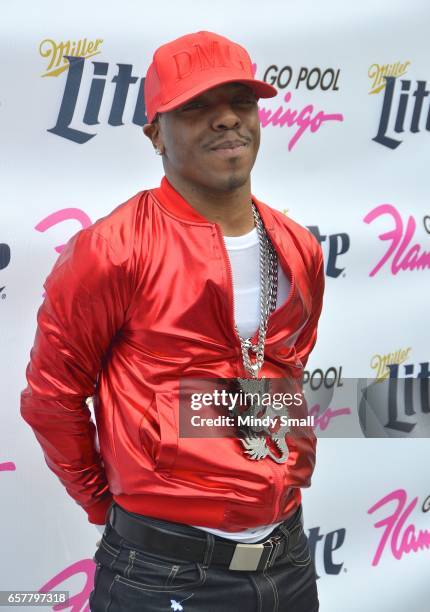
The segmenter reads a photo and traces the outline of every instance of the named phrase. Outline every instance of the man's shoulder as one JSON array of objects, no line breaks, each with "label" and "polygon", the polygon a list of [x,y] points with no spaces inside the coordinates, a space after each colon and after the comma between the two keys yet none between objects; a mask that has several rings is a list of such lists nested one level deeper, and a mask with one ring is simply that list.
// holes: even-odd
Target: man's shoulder
[{"label": "man's shoulder", "polygon": [[102,235],[108,236],[110,231],[126,224],[130,225],[139,212],[146,190],[138,192],[124,201],[118,204],[107,214],[99,218],[89,226],[89,229]]},{"label": "man's shoulder", "polygon": [[99,218],[88,227],[87,231],[97,234],[105,239],[114,250],[124,247],[133,243],[136,236],[142,229],[142,218],[144,217],[151,189],[145,189],[138,192],[116,206],[107,214]]},{"label": "man's shoulder", "polygon": [[87,226],[81,229],[71,236],[64,250],[64,255],[57,260],[59,266],[72,253],[76,256],[97,255],[100,262],[108,257],[111,262],[122,265],[132,257],[135,249],[140,248],[142,241],[142,233],[144,225],[143,219],[150,189],[138,192],[116,206],[108,213]]}]

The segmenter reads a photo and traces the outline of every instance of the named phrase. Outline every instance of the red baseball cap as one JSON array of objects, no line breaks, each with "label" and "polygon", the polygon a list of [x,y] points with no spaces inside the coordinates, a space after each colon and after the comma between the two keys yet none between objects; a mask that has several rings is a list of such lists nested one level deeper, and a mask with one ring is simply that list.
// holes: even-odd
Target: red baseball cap
[{"label": "red baseball cap", "polygon": [[254,78],[252,63],[248,52],[240,45],[220,35],[207,31],[199,31],[178,38],[159,47],[153,55],[153,60],[148,69],[144,84],[144,93],[147,118],[150,124],[157,112],[166,112],[178,107],[190,99],[213,87],[230,82],[239,82],[249,86],[260,99],[274,97],[278,93],[275,87]]}]

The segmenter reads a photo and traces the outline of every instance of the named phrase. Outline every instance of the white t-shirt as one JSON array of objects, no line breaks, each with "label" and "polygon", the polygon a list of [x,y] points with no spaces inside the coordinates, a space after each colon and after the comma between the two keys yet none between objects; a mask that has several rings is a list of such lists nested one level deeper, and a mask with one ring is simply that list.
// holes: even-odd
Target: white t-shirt
[{"label": "white t-shirt", "polygon": [[[234,318],[240,334],[243,338],[252,337],[258,329],[260,320],[260,262],[259,243],[257,229],[253,228],[249,233],[236,237],[224,236],[225,243],[232,269],[234,301]],[[194,525],[197,528],[225,538],[244,543],[253,543],[267,537],[280,523],[275,523],[246,529],[239,532],[228,532],[217,529]],[[278,262],[278,275],[277,308],[283,304],[287,299],[290,287],[289,281]],[[103,533],[104,527],[97,525],[98,530]]]}]

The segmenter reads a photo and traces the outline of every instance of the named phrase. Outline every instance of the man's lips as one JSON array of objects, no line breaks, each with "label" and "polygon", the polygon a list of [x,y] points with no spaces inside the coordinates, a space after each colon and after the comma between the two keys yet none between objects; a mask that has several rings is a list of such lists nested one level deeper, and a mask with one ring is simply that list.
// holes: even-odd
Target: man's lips
[{"label": "man's lips", "polygon": [[229,149],[234,149],[240,147],[246,146],[247,142],[240,140],[229,140],[221,143],[210,148],[212,149],[210,150]]},{"label": "man's lips", "polygon": [[243,154],[249,144],[243,141],[235,140],[233,141],[226,141],[215,146],[210,148],[210,151],[219,157],[230,157],[237,157]]}]

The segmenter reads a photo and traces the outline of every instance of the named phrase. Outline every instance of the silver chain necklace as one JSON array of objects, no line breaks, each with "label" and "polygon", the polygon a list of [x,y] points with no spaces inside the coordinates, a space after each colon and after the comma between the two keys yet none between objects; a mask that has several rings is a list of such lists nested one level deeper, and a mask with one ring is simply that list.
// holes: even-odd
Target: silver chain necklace
[{"label": "silver chain necklace", "polygon": [[[247,372],[254,378],[258,378],[258,374],[264,362],[264,349],[269,315],[276,309],[278,282],[278,259],[277,254],[267,235],[263,224],[257,209],[252,202],[252,210],[259,240],[260,262],[260,319],[257,345],[252,343],[251,338],[244,339],[240,335],[236,324],[235,328],[240,340],[244,366]],[[249,350],[256,354],[256,361],[252,364],[249,354]]]},{"label": "silver chain necklace", "polygon": [[[264,361],[264,350],[269,316],[276,309],[278,286],[278,256],[266,232],[256,206],[252,202],[252,209],[259,241],[260,261],[260,319],[257,344],[253,344],[251,338],[242,338],[235,324],[235,328],[240,341],[244,366],[251,378],[238,378],[239,385],[243,392],[258,397],[259,401],[254,400],[247,412],[252,419],[279,416],[270,405],[262,406],[260,396],[268,390],[268,380],[257,378]],[[285,439],[285,435],[289,428],[285,426],[281,427],[275,433],[263,425],[251,425],[242,430],[245,435],[240,438],[249,459],[260,460],[268,456],[277,463],[284,463],[288,457],[288,449]],[[265,439],[268,435],[282,455],[276,455],[270,449]],[[256,355],[255,363],[251,362],[250,351]],[[238,415],[237,409],[232,413]]]}]

